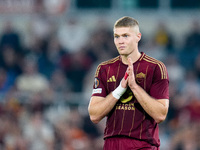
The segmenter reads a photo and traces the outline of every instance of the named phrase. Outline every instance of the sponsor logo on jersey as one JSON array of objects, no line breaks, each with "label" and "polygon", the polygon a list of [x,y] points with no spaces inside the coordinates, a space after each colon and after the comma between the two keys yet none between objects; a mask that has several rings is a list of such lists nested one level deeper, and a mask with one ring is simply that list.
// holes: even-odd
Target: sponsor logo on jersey
[{"label": "sponsor logo on jersey", "polygon": [[107,82],[116,82],[116,79],[114,75],[108,79]]},{"label": "sponsor logo on jersey", "polygon": [[93,89],[93,90],[92,94],[101,93],[102,93],[102,88],[96,88],[98,89]]}]

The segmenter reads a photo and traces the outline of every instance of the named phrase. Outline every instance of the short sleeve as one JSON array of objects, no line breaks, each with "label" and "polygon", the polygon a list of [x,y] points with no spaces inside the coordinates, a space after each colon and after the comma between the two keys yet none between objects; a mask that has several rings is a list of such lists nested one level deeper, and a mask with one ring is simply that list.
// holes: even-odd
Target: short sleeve
[{"label": "short sleeve", "polygon": [[162,63],[158,63],[156,67],[154,72],[153,81],[152,85],[150,89],[150,95],[155,98],[158,99],[169,99],[169,79],[167,70],[164,64]]},{"label": "short sleeve", "polygon": [[105,74],[106,70],[104,69],[103,69],[102,65],[99,65],[96,70],[96,73],[95,74],[93,87],[92,96],[96,96],[105,97],[107,96],[106,87],[106,81],[105,83],[106,79],[105,81],[106,77],[106,72]]}]

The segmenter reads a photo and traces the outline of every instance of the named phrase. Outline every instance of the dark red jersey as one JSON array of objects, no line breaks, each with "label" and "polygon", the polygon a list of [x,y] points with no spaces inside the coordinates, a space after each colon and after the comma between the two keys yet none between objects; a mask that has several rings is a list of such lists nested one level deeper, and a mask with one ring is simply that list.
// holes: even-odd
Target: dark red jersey
[{"label": "dark red jersey", "polygon": [[[136,139],[145,141],[152,145],[158,146],[160,145],[159,134],[159,130],[158,125],[153,118],[148,115],[140,105],[130,89],[128,88],[119,100],[111,112],[108,114],[107,119],[106,127],[104,133],[104,138],[115,136],[127,136]],[[133,64],[136,82],[151,96],[156,99],[169,99],[169,80],[167,70],[165,66],[162,62],[155,59],[149,56],[144,53],[142,53],[141,57]],[[96,72],[95,77],[95,81],[92,96],[98,96],[105,97],[111,92],[116,89],[124,75],[128,65],[123,64],[120,56],[117,57],[102,63],[98,66]]]}]

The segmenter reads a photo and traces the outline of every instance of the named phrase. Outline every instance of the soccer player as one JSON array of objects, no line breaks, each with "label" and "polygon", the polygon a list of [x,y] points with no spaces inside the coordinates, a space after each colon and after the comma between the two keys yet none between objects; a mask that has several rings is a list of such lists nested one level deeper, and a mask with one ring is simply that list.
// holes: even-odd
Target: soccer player
[{"label": "soccer player", "polygon": [[158,124],[165,120],[168,111],[169,103],[169,80],[167,71],[165,65],[160,61],[153,58],[138,50],[138,43],[141,38],[138,21],[130,17],[123,17],[116,21],[113,31],[114,31],[114,43],[119,53],[118,57],[109,60],[101,63],[97,68],[95,75],[95,80],[93,88],[93,91],[88,109],[92,122],[97,123],[105,117],[107,117],[106,127],[104,133],[104,150],[135,150],[139,149],[146,150],[160,150],[159,129]]}]

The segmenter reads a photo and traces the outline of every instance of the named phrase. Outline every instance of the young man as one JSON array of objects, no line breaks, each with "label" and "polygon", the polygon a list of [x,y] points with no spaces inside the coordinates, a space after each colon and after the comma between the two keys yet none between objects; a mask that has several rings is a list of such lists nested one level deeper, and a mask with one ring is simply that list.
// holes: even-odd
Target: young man
[{"label": "young man", "polygon": [[168,111],[169,103],[169,83],[168,74],[165,65],[161,62],[153,58],[138,50],[138,43],[141,39],[141,35],[138,22],[134,19],[130,17],[123,17],[116,21],[114,28],[114,42],[119,53],[118,57],[112,59],[102,63],[97,67],[91,100],[88,109],[92,122],[97,123],[107,116],[106,127],[104,133],[104,137],[105,141],[104,146],[104,150],[134,150],[138,149],[147,150],[159,150],[160,145],[158,124],[165,120]]}]

